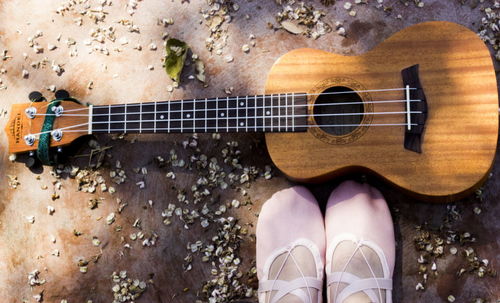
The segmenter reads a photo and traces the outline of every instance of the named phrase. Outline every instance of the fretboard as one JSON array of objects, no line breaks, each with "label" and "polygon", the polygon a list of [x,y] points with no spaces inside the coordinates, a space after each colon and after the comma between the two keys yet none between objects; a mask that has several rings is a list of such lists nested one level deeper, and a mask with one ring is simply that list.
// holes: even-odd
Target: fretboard
[{"label": "fretboard", "polygon": [[114,105],[94,106],[91,113],[92,119],[92,133],[195,133],[232,132],[301,132],[307,130],[307,96],[303,93],[284,93],[282,94],[243,96],[184,100],[177,100]]}]

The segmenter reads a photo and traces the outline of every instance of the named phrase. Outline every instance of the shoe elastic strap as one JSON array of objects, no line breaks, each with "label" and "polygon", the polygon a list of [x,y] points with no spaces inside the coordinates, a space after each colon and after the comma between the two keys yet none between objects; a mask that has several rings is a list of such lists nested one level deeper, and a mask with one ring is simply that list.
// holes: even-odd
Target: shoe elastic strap
[{"label": "shoe elastic strap", "polygon": [[278,291],[273,297],[271,303],[277,302],[283,297],[288,294],[292,294],[298,297],[305,303],[311,303],[308,296],[299,288],[313,288],[319,291],[322,289],[323,283],[316,278],[312,277],[301,277],[291,281],[277,280],[270,280],[264,281],[259,283],[259,293],[270,291]]},{"label": "shoe elastic strap", "polygon": [[370,299],[373,302],[381,303],[379,298],[373,290],[379,288],[387,290],[392,290],[392,279],[378,278],[370,278],[362,279],[357,276],[352,274],[348,272],[335,272],[328,275],[327,280],[327,285],[329,286],[334,283],[344,283],[349,284],[336,297],[336,301],[333,303],[342,302],[351,295],[358,292],[363,291]]}]

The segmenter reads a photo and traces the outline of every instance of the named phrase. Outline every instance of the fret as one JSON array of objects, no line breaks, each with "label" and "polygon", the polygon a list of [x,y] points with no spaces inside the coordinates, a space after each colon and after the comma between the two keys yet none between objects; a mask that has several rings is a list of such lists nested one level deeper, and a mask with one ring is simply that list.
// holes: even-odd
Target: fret
[{"label": "fret", "polygon": [[108,135],[111,131],[111,105],[108,105],[108,116],[109,114],[108,119]]},{"label": "fret", "polygon": [[194,103],[193,116],[193,117],[197,117],[194,119],[194,131],[192,132],[206,132],[207,125],[206,121],[207,107],[207,101],[202,101],[201,99]]},{"label": "fret", "polygon": [[229,132],[229,97],[226,97],[226,132]]},{"label": "fret", "polygon": [[96,132],[94,133],[110,132],[109,126],[110,124],[109,118],[110,120],[109,110],[110,106],[93,106],[92,111],[92,120],[91,129],[92,133]]},{"label": "fret", "polygon": [[218,112],[217,119],[219,127],[219,131],[223,132],[226,131],[227,131],[227,120],[226,116],[227,112],[226,107],[227,109],[227,102],[225,98],[222,98],[218,99]]},{"label": "fret", "polygon": [[157,118],[156,120],[157,108],[157,103],[155,100],[154,105],[154,114],[153,118],[154,122],[154,133],[156,133],[156,122]]},{"label": "fret", "polygon": [[257,95],[255,95],[254,100],[254,106],[253,104],[254,111],[254,131],[257,132],[257,115],[258,117],[257,110]]},{"label": "fret", "polygon": [[140,107],[139,110],[139,133],[142,133],[142,101],[139,106]]},{"label": "fret", "polygon": [[184,117],[184,102],[180,101],[181,105],[181,132],[182,134],[182,130],[184,125],[183,121]]},{"label": "fret", "polygon": [[295,100],[294,96],[295,98],[293,91],[292,94],[292,132],[296,131],[295,130],[295,114],[294,116],[295,108]]},{"label": "fret", "polygon": [[217,115],[218,109],[218,98],[214,99],[216,100],[212,99],[207,102],[206,109],[206,117],[207,131],[205,131],[211,133],[215,132],[218,132],[218,119]]},{"label": "fret", "polygon": [[281,132],[282,131],[281,126],[281,120],[282,116],[281,113],[282,109],[280,97],[280,94],[278,94],[278,96],[275,95],[276,102],[279,104],[276,106],[275,107],[273,120],[275,121],[275,128],[277,132]]},{"label": "fret", "polygon": [[[266,123],[268,127],[269,128],[267,128],[269,132],[273,132],[273,116],[272,109],[273,111],[272,103],[273,105],[272,99],[272,95],[268,96],[265,96],[264,103],[265,101],[265,109]],[[270,98],[267,100],[266,102],[266,98]]]},{"label": "fret", "polygon": [[229,97],[226,97],[226,132],[229,132]]},{"label": "fret", "polygon": [[207,133],[207,123],[208,115],[207,117],[208,111],[207,113],[208,107],[207,100],[209,99],[205,98],[205,128],[204,126],[205,130],[204,128],[205,133]]},{"label": "fret", "polygon": [[216,132],[219,132],[218,125],[218,107],[219,99],[217,96],[215,103],[216,101],[216,110],[215,114],[216,113],[215,117],[216,127]]},{"label": "fret", "polygon": [[168,133],[170,133],[171,129],[170,122],[171,118],[171,114],[170,101],[168,101],[168,112],[167,121],[168,127],[167,125],[168,129]]},{"label": "fret", "polygon": [[249,95],[245,96],[246,109],[245,110],[245,121],[246,119],[245,127],[245,131],[248,132],[248,96]]},{"label": "fret", "polygon": [[193,119],[192,124],[193,122],[192,132],[195,133],[196,131],[195,132],[196,124],[196,99],[193,99],[192,103],[193,103]]},{"label": "fret", "polygon": [[228,114],[227,119],[228,117],[229,132],[238,132],[240,127],[239,122],[239,106],[240,108],[239,102],[240,102],[238,97],[230,97],[228,100]]},{"label": "fret", "polygon": [[256,123],[256,131],[261,132],[263,132],[264,123],[261,124],[263,121],[262,117],[264,116],[264,112],[263,107],[259,105],[259,100],[257,96],[256,97],[255,107],[256,109],[256,119],[255,117]]},{"label": "fret", "polygon": [[140,132],[145,133],[152,133],[156,132],[156,118],[155,120],[156,112],[156,102],[148,102],[146,103],[141,103],[140,120],[141,125],[140,130]]},{"label": "fret", "polygon": [[[191,118],[195,115],[193,115],[193,111],[195,102],[195,100],[181,100],[181,103],[183,103],[183,109],[182,113],[183,121],[182,121],[184,132],[194,131],[194,120]],[[182,129],[181,132],[183,132]]]},{"label": "fret", "polygon": [[123,115],[124,121],[123,119],[124,123],[123,132],[126,133],[127,133],[127,105],[125,102],[124,107],[124,117]]},{"label": "fret", "polygon": [[240,131],[239,130],[239,100],[237,95],[236,98],[236,124],[235,122],[236,126],[236,132]]},{"label": "fret", "polygon": [[138,104],[128,104],[125,107],[124,119],[125,123],[124,127],[126,132],[139,132],[140,130],[140,114],[139,116],[140,110],[140,103]]},{"label": "fret", "polygon": [[169,121],[168,117],[169,115],[170,102],[168,101],[166,102],[161,102],[156,104],[156,110],[154,116],[155,123],[156,127],[156,131],[160,130],[160,132],[170,132]]},{"label": "fret", "polygon": [[242,98],[238,98],[237,105],[238,103],[237,110],[237,114],[236,125],[238,129],[242,131],[247,130],[247,104],[246,99]]},{"label": "fret", "polygon": [[281,131],[281,101],[280,94],[278,94],[278,132]]},{"label": "fret", "polygon": [[286,108],[285,115],[285,130],[287,133],[288,129],[288,93],[285,93],[285,110]]},{"label": "fret", "polygon": [[262,115],[261,113],[262,119],[262,131],[264,132],[266,131],[265,126],[266,125],[265,120],[265,114],[266,110],[265,105],[265,95],[263,95],[262,98]]},{"label": "fret", "polygon": [[169,117],[170,132],[182,132],[183,130],[183,117],[182,119],[183,113],[183,102],[181,101],[170,101],[169,104],[170,104]]},{"label": "fret", "polygon": [[274,98],[273,94],[271,94],[270,107],[271,117],[270,115],[271,119],[271,124],[270,122],[271,128],[271,132],[275,131],[274,130],[273,126],[274,122],[273,119],[274,121],[274,116],[273,109],[274,111],[273,102],[273,96]]},{"label": "fret", "polygon": [[125,117],[124,113],[126,107],[119,105],[115,105],[110,107],[110,132],[118,132],[122,133],[125,132]]}]

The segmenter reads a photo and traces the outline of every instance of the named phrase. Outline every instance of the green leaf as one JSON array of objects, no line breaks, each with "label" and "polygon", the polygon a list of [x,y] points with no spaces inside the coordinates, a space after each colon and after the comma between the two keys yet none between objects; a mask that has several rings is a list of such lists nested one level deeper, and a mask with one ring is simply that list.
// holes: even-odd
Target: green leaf
[{"label": "green leaf", "polygon": [[167,40],[166,47],[165,68],[167,73],[173,81],[179,82],[180,78],[184,65],[189,47],[186,43],[177,39],[172,38]]}]

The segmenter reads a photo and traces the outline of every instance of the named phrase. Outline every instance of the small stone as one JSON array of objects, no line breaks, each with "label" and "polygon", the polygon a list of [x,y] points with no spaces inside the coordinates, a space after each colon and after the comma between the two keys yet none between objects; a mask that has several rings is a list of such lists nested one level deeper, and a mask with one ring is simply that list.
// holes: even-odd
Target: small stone
[{"label": "small stone", "polygon": [[455,297],[453,295],[449,295],[447,298],[448,302],[454,302],[455,301]]},{"label": "small stone", "polygon": [[250,46],[248,44],[244,44],[241,49],[243,49],[241,50],[245,53],[248,53],[250,50]]},{"label": "small stone", "polygon": [[109,214],[106,219],[107,224],[110,225],[115,221],[115,213],[113,212]]},{"label": "small stone", "polygon": [[92,243],[94,246],[98,246],[102,243],[101,242],[97,237],[93,237],[92,242]]},{"label": "small stone", "polygon": [[239,201],[235,199],[231,202],[232,207],[237,208],[239,208],[240,204],[240,201]]},{"label": "small stone", "polygon": [[424,290],[425,289],[423,285],[421,285],[423,284],[419,282],[416,286],[415,288],[417,291],[420,290]]}]

